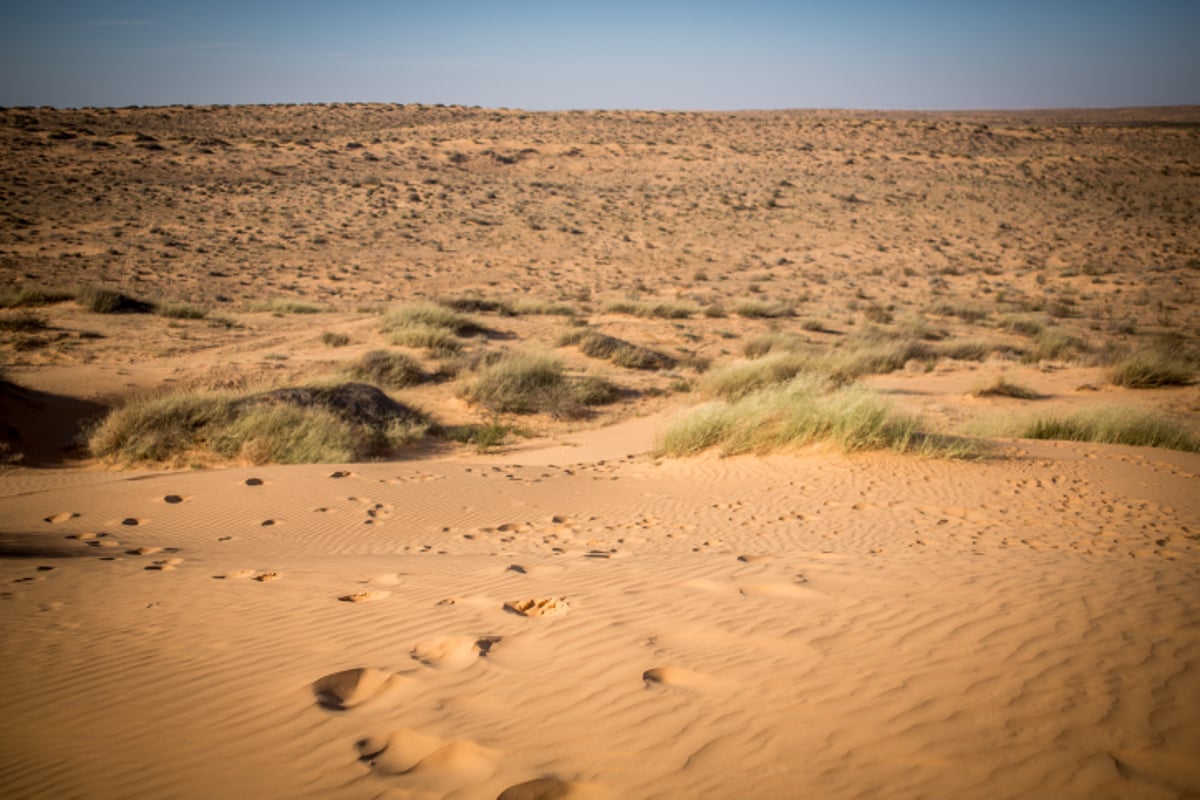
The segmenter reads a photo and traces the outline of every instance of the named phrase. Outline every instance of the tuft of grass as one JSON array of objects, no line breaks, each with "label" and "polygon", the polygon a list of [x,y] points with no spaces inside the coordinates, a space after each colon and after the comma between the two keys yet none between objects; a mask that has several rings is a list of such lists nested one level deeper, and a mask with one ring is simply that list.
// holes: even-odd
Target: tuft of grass
[{"label": "tuft of grass", "polygon": [[1027,363],[1034,363],[1044,360],[1061,360],[1070,358],[1087,352],[1087,345],[1081,340],[1055,328],[1045,328],[1035,337],[1034,348],[1024,356],[1023,360]]},{"label": "tuft of grass", "polygon": [[48,305],[74,299],[75,293],[66,291],[50,289],[43,287],[31,285],[21,285],[6,290],[0,294],[0,308],[22,308]]},{"label": "tuft of grass", "polygon": [[155,313],[160,316],[168,318],[197,320],[206,318],[209,309],[199,305],[180,302],[164,302],[155,306]]},{"label": "tuft of grass", "polygon": [[559,346],[578,345],[583,354],[593,358],[606,359],[619,366],[630,369],[649,370],[669,369],[677,363],[675,359],[663,353],[588,329],[577,328],[566,331],[559,339]]},{"label": "tuft of grass", "polygon": [[134,402],[113,411],[91,430],[87,441],[92,454],[122,463],[180,462],[197,455],[255,463],[322,463],[356,461],[383,454],[423,436],[430,426],[425,416],[390,399],[376,387],[349,383],[329,386],[289,388],[254,394],[232,392],[184,393]]},{"label": "tuft of grass", "polygon": [[426,328],[441,329],[457,336],[467,336],[486,333],[486,329],[468,316],[440,304],[429,302],[416,302],[387,311],[381,322],[381,332],[388,333],[413,328]]},{"label": "tuft of grass", "polygon": [[521,430],[513,425],[502,423],[497,418],[482,424],[473,424],[454,426],[443,430],[445,437],[453,441],[474,446],[475,450],[480,453],[492,452],[503,446],[508,442],[510,435],[521,434]]},{"label": "tuft of grass", "polygon": [[456,297],[442,298],[437,301],[440,305],[457,312],[478,313],[494,313],[503,316],[515,316],[517,312],[509,302],[495,298],[490,298],[475,294],[470,294]]},{"label": "tuft of grass", "polygon": [[615,301],[607,305],[604,309],[606,313],[617,314],[627,314],[642,317],[666,319],[687,319],[700,311],[695,305],[679,303],[640,301]]},{"label": "tuft of grass", "polygon": [[743,346],[743,354],[748,358],[759,358],[773,352],[798,352],[804,349],[807,343],[805,339],[795,334],[778,331],[771,331],[756,336],[748,341]]},{"label": "tuft of grass", "polygon": [[667,428],[658,445],[659,455],[686,456],[717,447],[725,454],[762,453],[791,449],[822,441],[831,442],[844,452],[885,449],[931,455],[962,457],[974,452],[969,443],[923,434],[916,419],[897,412],[877,395],[861,387],[844,387],[828,392],[820,381],[802,378],[789,384],[746,396],[732,403],[713,403],[700,407]]},{"label": "tuft of grass", "polygon": [[1024,423],[1017,435],[1023,438],[1060,440],[1155,447],[1190,452],[1200,452],[1200,439],[1188,429],[1158,414],[1122,408],[1088,409],[1068,416],[1047,415],[1034,418]]},{"label": "tuft of grass", "polygon": [[1133,353],[1121,359],[1110,368],[1108,379],[1112,384],[1129,388],[1153,388],[1190,385],[1196,377],[1196,369],[1185,361],[1179,360],[1171,354],[1158,350],[1149,350]]},{"label": "tuft of grass", "polygon": [[463,394],[469,401],[496,413],[511,413],[524,414],[544,412],[554,416],[571,418],[585,415],[587,407],[611,403],[619,397],[619,389],[606,379],[594,376],[577,379],[568,379],[562,362],[549,354],[535,351],[518,351],[504,354],[497,360],[481,368],[473,380],[464,387]]},{"label": "tuft of grass", "polygon": [[246,305],[246,310],[250,312],[265,313],[270,313],[278,315],[289,314],[316,314],[326,312],[325,308],[319,305],[300,301],[277,298],[272,300],[258,301],[252,302]]},{"label": "tuft of grass", "polygon": [[818,374],[824,371],[824,363],[805,354],[784,351],[770,354],[755,360],[732,363],[709,371],[698,384],[698,390],[706,396],[729,400],[736,400],[766,388],[786,383],[801,374]]},{"label": "tuft of grass", "polygon": [[766,302],[752,299],[740,301],[733,305],[732,311],[743,318],[758,319],[771,319],[795,316],[795,309],[792,303],[785,301]]},{"label": "tuft of grass", "polygon": [[925,342],[913,339],[899,339],[876,341],[864,338],[857,344],[835,354],[828,363],[827,369],[831,378],[838,383],[847,383],[869,374],[885,374],[904,368],[910,360],[929,361],[936,357],[936,352]]},{"label": "tuft of grass", "polygon": [[972,390],[971,394],[976,397],[1004,397],[1027,400],[1041,399],[1043,395],[1028,387],[1009,381],[1002,376],[997,376],[993,381],[979,386]]},{"label": "tuft of grass", "polygon": [[366,353],[347,371],[354,380],[366,381],[388,389],[402,388],[418,384],[425,380],[426,376],[416,361],[404,354],[382,350],[374,350]]},{"label": "tuft of grass", "polygon": [[345,346],[350,343],[350,337],[346,334],[338,332],[328,331],[324,331],[321,335],[321,342],[326,346],[335,348]]},{"label": "tuft of grass", "polygon": [[82,307],[95,313],[108,314],[122,314],[149,313],[155,310],[154,304],[131,297],[115,290],[97,286],[86,286],[79,289],[75,294],[75,300]]}]

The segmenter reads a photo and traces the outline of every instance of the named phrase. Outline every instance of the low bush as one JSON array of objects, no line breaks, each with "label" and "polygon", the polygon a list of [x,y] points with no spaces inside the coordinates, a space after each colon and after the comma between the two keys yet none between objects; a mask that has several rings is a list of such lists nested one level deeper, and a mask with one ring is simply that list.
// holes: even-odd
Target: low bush
[{"label": "low bush", "polygon": [[133,298],[115,290],[97,286],[87,286],[78,290],[75,294],[75,300],[82,307],[95,313],[108,314],[124,314],[149,313],[155,310],[155,305],[149,302]]},{"label": "low bush", "polygon": [[586,407],[613,402],[618,396],[618,389],[605,379],[597,377],[569,379],[561,361],[546,353],[525,351],[505,354],[493,363],[483,367],[464,388],[463,393],[468,400],[493,412],[523,414],[544,412],[559,417],[578,417],[586,413]]},{"label": "low bush", "polygon": [[187,319],[196,320],[206,318],[209,309],[198,305],[180,302],[166,302],[155,305],[155,313],[163,317],[177,319]]},{"label": "low bush", "polygon": [[1184,360],[1178,359],[1176,355],[1158,350],[1148,350],[1134,353],[1121,359],[1110,368],[1108,379],[1112,384],[1129,388],[1153,388],[1189,385],[1195,380],[1196,369]]},{"label": "low bush", "polygon": [[34,307],[48,305],[73,299],[76,296],[74,292],[50,289],[43,287],[31,285],[21,285],[6,290],[0,294],[0,308],[13,308]]}]

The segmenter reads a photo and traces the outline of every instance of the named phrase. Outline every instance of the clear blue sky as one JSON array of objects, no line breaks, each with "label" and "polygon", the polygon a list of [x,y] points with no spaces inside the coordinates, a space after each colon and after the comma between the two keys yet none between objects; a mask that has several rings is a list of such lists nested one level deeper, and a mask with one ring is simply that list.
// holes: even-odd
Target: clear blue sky
[{"label": "clear blue sky", "polygon": [[42,0],[0,9],[0,105],[94,106],[355,101],[450,103],[537,110],[587,108],[704,109],[789,108],[955,109],[1200,104],[1200,0],[1021,0],[890,2],[885,0],[630,2],[512,2],[473,0],[344,0],[337,2],[226,0],[181,3],[176,0]]}]

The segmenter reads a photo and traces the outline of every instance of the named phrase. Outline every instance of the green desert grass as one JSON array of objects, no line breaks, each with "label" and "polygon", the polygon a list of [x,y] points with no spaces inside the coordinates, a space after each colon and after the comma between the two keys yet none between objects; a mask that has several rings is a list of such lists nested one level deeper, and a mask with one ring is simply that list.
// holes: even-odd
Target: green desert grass
[{"label": "green desert grass", "polygon": [[388,389],[402,388],[422,383],[427,377],[417,362],[403,353],[381,350],[374,350],[366,353],[355,363],[348,368],[347,373],[355,380],[369,382]]},{"label": "green desert grass", "polygon": [[228,391],[181,393],[132,402],[111,412],[88,433],[88,446],[94,455],[120,463],[169,462],[215,458],[254,463],[332,463],[364,460],[423,437],[430,424],[422,414],[392,401],[376,388],[359,384],[341,384],[253,393]]},{"label": "green desert grass", "polygon": [[800,374],[824,374],[827,369],[826,361],[804,353],[783,350],[770,352],[763,357],[751,360],[734,362],[713,368],[698,382],[697,389],[702,395],[729,401],[737,400],[764,389],[787,383]]},{"label": "green desert grass", "polygon": [[717,447],[725,454],[776,452],[824,441],[831,442],[843,451],[880,450],[950,456],[966,456],[975,451],[971,443],[922,433],[916,418],[897,412],[876,394],[860,386],[846,386],[830,390],[824,381],[803,377],[790,383],[747,395],[732,402],[717,402],[698,407],[670,426],[662,437],[657,451],[663,456],[687,456]]},{"label": "green desert grass", "polygon": [[1053,414],[1041,415],[1021,422],[1015,434],[1021,438],[1061,440],[1154,447],[1191,452],[1200,452],[1200,438],[1191,430],[1157,413],[1125,408],[1096,408],[1065,415]]},{"label": "green desert grass", "polygon": [[563,362],[549,354],[538,351],[518,351],[504,354],[498,360],[481,368],[463,389],[463,395],[471,402],[496,413],[514,413],[523,414],[543,412],[562,417],[577,417],[585,413],[586,406],[601,405],[616,401],[620,389],[603,377],[568,378]]},{"label": "green desert grass", "polygon": [[401,346],[426,349],[435,354],[444,356],[456,353],[462,348],[461,337],[484,334],[486,329],[472,318],[444,305],[431,302],[419,301],[392,309],[385,314],[380,324],[380,330],[389,336],[391,343]]}]

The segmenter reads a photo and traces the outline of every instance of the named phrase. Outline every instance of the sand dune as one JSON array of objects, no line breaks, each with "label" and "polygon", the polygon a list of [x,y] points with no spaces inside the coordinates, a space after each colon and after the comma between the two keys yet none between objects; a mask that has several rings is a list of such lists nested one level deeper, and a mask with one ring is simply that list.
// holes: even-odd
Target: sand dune
[{"label": "sand dune", "polygon": [[[888,797],[935,796],[1175,797],[1200,788],[1200,672],[1195,583],[1200,574],[1200,461],[1194,456],[1105,446],[1026,443],[1003,459],[973,463],[819,453],[775,458],[502,466],[451,461],[123,475],[99,474],[69,486],[3,484],[4,751],[0,791],[6,797],[70,796],[481,797]],[[506,602],[566,597],[570,613],[515,615]],[[381,592],[371,603],[338,602],[353,592]],[[270,574],[276,581],[227,580],[233,576]]]}]

